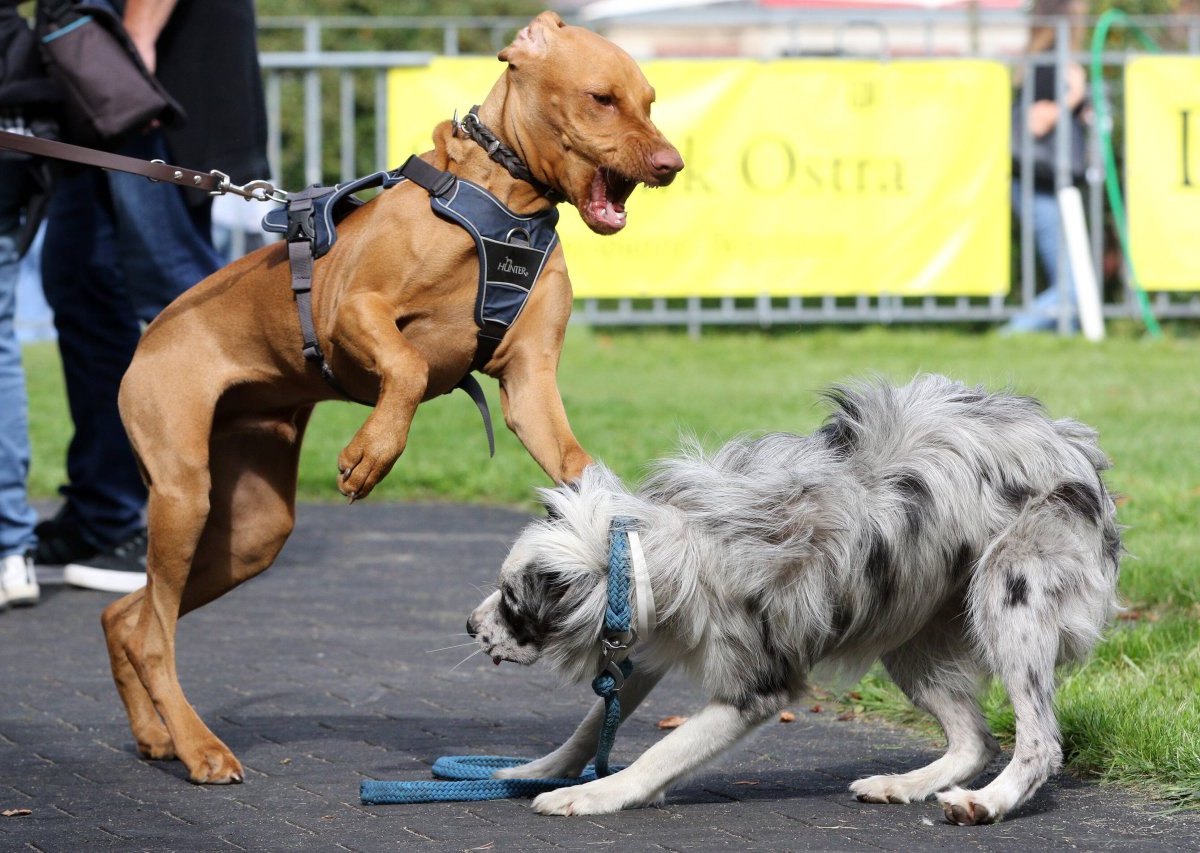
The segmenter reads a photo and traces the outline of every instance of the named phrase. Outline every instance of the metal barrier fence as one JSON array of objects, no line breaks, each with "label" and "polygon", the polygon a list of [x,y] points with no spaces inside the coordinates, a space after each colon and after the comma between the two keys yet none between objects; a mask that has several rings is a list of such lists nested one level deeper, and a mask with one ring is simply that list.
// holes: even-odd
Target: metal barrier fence
[{"label": "metal barrier fence", "polygon": [[[463,32],[485,33],[488,49],[500,49],[527,20],[508,18],[279,18],[260,20],[263,31],[291,31],[302,43],[302,50],[262,53],[269,122],[269,152],[278,182],[302,171],[304,184],[343,180],[396,165],[387,161],[387,72],[389,68],[427,65],[435,54],[429,51],[335,50],[326,47],[341,32],[385,32],[420,31],[440,42],[439,54],[460,55]],[[1030,307],[1039,289],[1033,226],[1032,137],[1026,131],[1014,156],[1023,164],[1017,194],[1015,286],[1008,296],[972,297],[899,296],[710,298],[579,300],[574,319],[596,326],[685,326],[695,335],[705,326],[813,324],[999,323]],[[794,33],[817,24],[834,33],[833,47],[816,53],[886,59],[897,56],[891,30],[919,28],[922,46],[906,55],[945,56],[947,51],[939,45],[939,28],[963,28],[963,14],[931,11],[864,13],[819,12],[774,13],[769,23]],[[1031,80],[1036,66],[1056,65],[1060,81],[1069,62],[1089,66],[1090,53],[1070,51],[1070,22],[1066,19],[1035,19],[1011,13],[987,13],[969,23],[978,28],[1043,24],[1056,28],[1058,49],[1051,56],[989,55],[974,31],[962,56],[984,56],[1006,62],[1018,74]],[[1104,287],[1104,270],[1125,264],[1112,258],[1116,243],[1107,229],[1103,170],[1094,126],[1087,133],[1088,168],[1082,189],[1089,225],[1091,259]],[[1176,52],[1200,53],[1200,15],[1131,19],[1144,28],[1170,33]],[[1135,293],[1125,284],[1129,276],[1111,274],[1101,308],[1106,318],[1138,318],[1141,313]],[[1106,73],[1103,85],[1091,80],[1091,96],[1121,103],[1121,72],[1130,53],[1125,49],[1106,49],[1101,58]],[[1158,319],[1200,318],[1200,293],[1155,293],[1150,303]],[[1059,174],[1069,174],[1070,122],[1060,122],[1056,140]],[[846,33],[858,30],[878,33],[874,49],[846,48]],[[1065,293],[1056,310],[1059,330],[1069,329],[1076,310]],[[296,99],[302,104],[301,119],[285,123],[285,110],[293,110]],[[646,26],[668,26],[669,20],[643,15],[638,21]],[[1032,86],[1023,86],[1020,107],[1027,111],[1032,99]],[[788,55],[805,55],[801,40],[784,51]],[[725,15],[719,20],[722,26],[738,26],[738,20]],[[1066,115],[1064,91],[1059,91],[1060,114]],[[1065,263],[1066,251],[1060,244],[1059,256]]]}]

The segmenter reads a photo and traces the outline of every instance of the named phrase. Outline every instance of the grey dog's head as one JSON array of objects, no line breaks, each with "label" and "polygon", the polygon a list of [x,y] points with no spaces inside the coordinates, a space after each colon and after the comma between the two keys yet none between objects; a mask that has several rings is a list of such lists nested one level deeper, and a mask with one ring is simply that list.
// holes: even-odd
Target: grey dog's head
[{"label": "grey dog's head", "polygon": [[531,522],[521,533],[501,568],[498,589],[486,598],[469,617],[467,627],[485,653],[497,663],[503,660],[527,665],[543,659],[568,680],[581,680],[595,676],[607,593],[608,530],[617,503],[627,496],[616,477],[600,464],[592,464],[577,483],[539,491],[547,510],[547,518]]}]

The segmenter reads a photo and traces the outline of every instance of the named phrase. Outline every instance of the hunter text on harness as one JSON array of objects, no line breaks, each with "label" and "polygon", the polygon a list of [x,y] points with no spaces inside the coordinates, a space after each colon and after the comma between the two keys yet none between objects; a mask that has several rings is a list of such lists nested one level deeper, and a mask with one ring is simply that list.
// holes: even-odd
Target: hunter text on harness
[{"label": "hunter text on harness", "polygon": [[[476,247],[479,272],[474,317],[478,329],[477,346],[469,371],[480,370],[491,358],[509,328],[518,319],[551,251],[559,243],[555,228],[559,215],[553,207],[525,217],[514,213],[485,188],[430,165],[416,156],[412,156],[395,172],[380,172],[332,187],[314,186],[288,196],[286,207],[269,212],[262,222],[266,231],[286,234],[293,289],[300,318],[304,357],[317,365],[324,379],[343,397],[367,405],[371,403],[353,397],[334,376],[317,339],[311,304],[313,261],[328,252],[337,240],[336,224],[364,203],[353,195],[361,190],[378,187],[385,190],[407,180],[428,192],[433,213],[466,229]],[[468,372],[457,385],[471,396],[483,417],[490,453],[494,456],[494,438],[486,400],[476,379]],[[512,155],[502,144],[497,148],[485,146],[494,160],[502,149]],[[517,177],[543,187],[535,178],[514,173]],[[512,172],[512,165],[499,161]]]},{"label": "hunter text on harness", "polygon": [[[494,771],[528,763],[527,759],[503,756],[444,756],[434,763],[432,773],[440,781],[364,781],[360,783],[360,799],[364,804],[379,805],[492,800],[527,796],[593,781],[623,768],[609,767],[608,760],[621,719],[619,691],[634,668],[628,653],[638,638],[648,636],[656,624],[655,606],[638,534],[631,519],[620,517],[613,519],[609,532],[607,604],[605,613],[598,674],[591,684],[594,692],[604,700],[604,717],[593,763],[588,765],[578,778],[493,779]],[[637,602],[637,631],[633,629],[632,598]]]}]

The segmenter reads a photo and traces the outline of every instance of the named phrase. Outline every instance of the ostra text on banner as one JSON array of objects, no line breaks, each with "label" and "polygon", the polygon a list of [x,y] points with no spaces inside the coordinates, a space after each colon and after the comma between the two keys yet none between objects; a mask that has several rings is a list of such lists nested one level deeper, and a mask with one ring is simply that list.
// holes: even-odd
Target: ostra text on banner
[{"label": "ostra text on banner", "polygon": [[[680,149],[687,166],[670,188],[632,196],[628,229],[611,239],[596,239],[577,218],[564,212],[560,228],[577,297],[789,296],[794,295],[989,295],[1007,292],[1010,280],[1010,79],[1004,64],[975,60],[866,61],[789,59],[768,62],[737,60],[654,60],[642,64],[656,90],[655,121]],[[498,68],[494,60],[442,58],[421,69],[396,69],[390,75],[389,154],[394,163],[431,145],[419,129],[470,106],[472,94],[489,90]]]}]

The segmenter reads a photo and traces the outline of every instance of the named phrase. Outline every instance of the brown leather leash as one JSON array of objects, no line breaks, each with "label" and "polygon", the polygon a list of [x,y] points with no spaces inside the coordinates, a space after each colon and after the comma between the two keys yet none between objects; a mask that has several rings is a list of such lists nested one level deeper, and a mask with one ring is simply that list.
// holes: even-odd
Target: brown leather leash
[{"label": "brown leather leash", "polygon": [[288,195],[265,180],[255,180],[239,186],[231,182],[229,176],[217,170],[206,173],[171,165],[159,160],[147,161],[57,141],[0,130],[0,148],[141,176],[155,182],[163,182],[207,192],[211,195],[236,194],[248,200],[286,202]]}]

